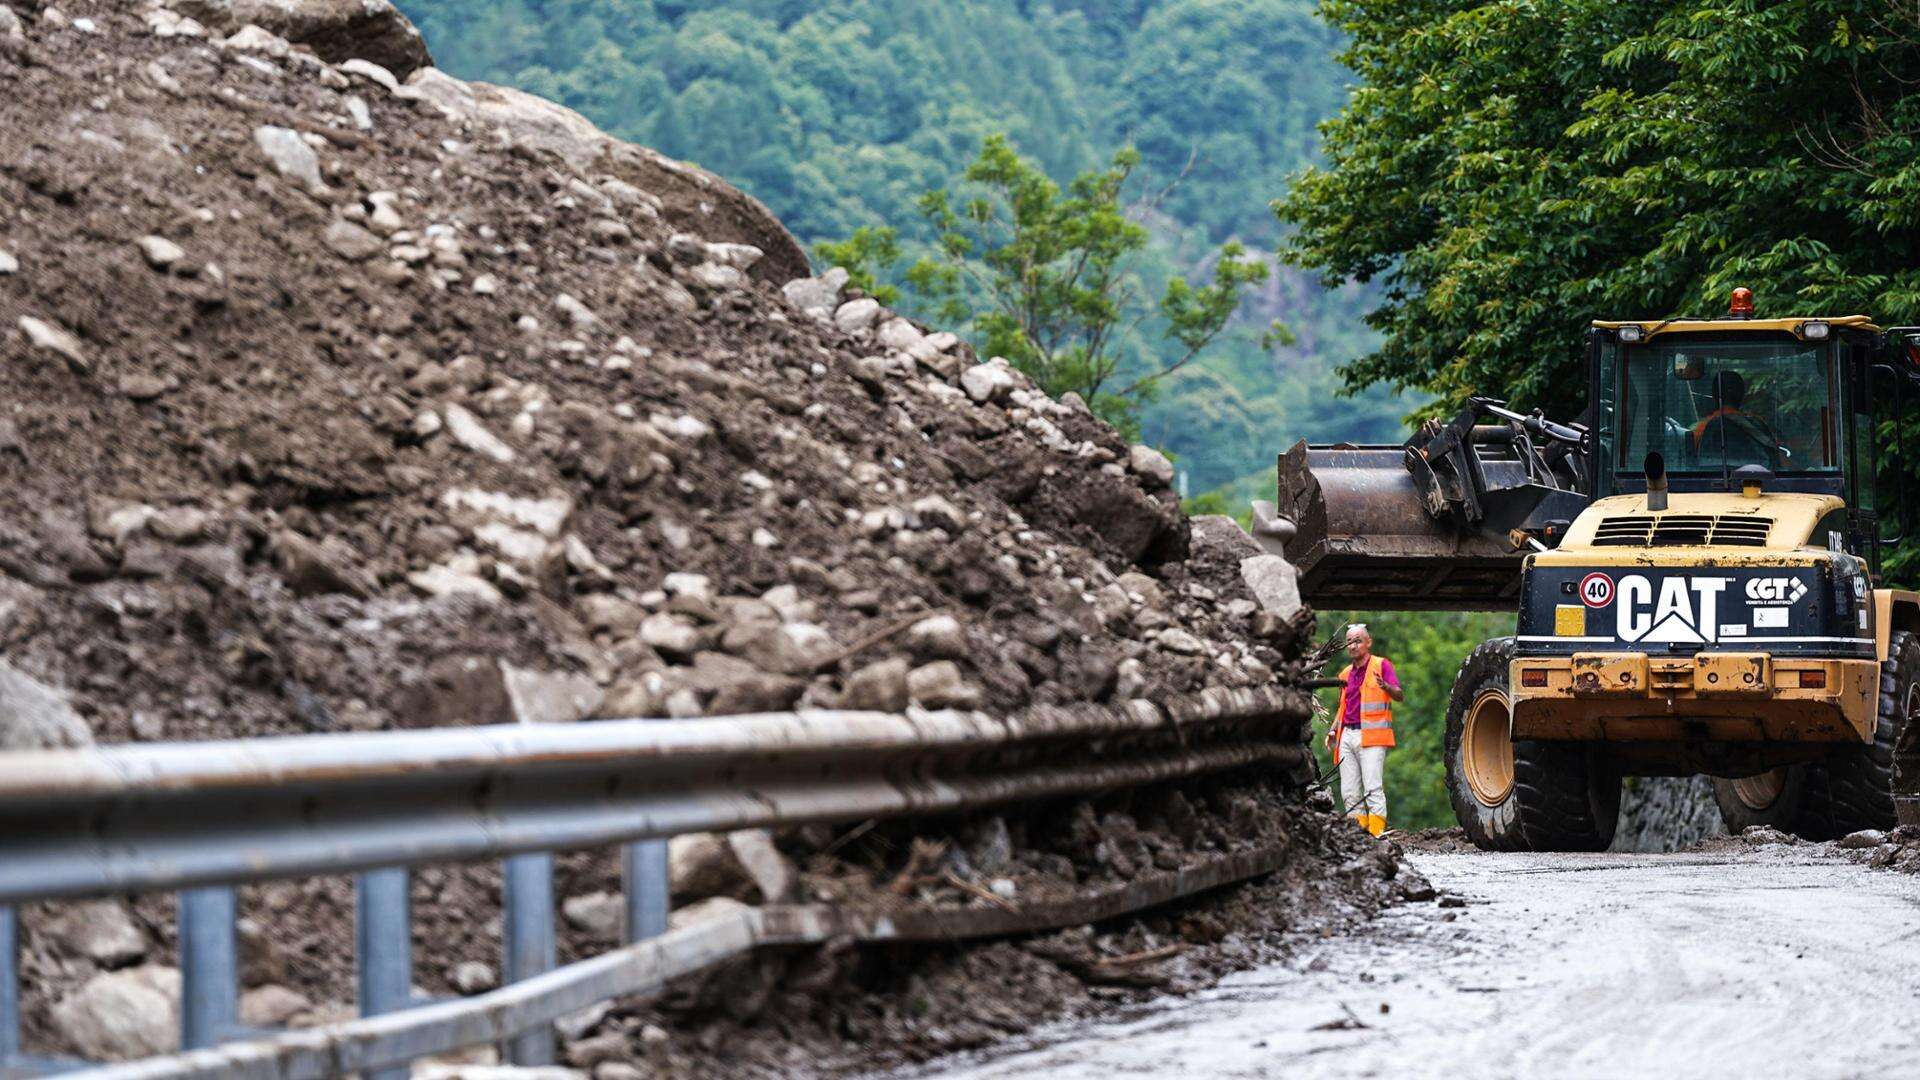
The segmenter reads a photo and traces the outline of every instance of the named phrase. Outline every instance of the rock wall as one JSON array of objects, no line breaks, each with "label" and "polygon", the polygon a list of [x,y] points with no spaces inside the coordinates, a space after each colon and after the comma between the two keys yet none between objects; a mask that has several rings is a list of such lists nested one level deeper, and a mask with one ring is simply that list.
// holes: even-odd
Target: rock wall
[{"label": "rock wall", "polygon": [[1687,847],[1709,836],[1724,835],[1726,831],[1713,799],[1711,784],[1707,777],[1629,777],[1624,783],[1620,819],[1613,850],[1645,852],[1672,851]]}]

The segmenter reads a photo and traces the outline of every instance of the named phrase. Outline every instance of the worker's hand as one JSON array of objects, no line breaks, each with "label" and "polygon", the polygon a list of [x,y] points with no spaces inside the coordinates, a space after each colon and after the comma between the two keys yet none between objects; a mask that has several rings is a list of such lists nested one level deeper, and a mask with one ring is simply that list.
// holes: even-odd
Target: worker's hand
[{"label": "worker's hand", "polygon": [[1330,753],[1335,748],[1338,726],[1330,726],[1326,733],[1323,741],[1326,748]]}]

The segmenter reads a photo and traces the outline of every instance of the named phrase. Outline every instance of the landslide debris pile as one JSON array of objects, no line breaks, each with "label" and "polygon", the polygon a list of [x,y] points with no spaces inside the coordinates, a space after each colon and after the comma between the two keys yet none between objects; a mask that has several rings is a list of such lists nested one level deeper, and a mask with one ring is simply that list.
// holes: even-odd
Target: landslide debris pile
[{"label": "landslide debris pile", "polygon": [[[1051,400],[1001,360],[980,363],[961,339],[899,319],[833,273],[812,278],[803,252],[765,208],[710,174],[613,139],[553,103],[440,73],[403,17],[377,0],[177,0],[148,3],[0,1],[0,749],[525,721],[712,715],[801,707],[990,709],[1161,695],[1289,678],[1293,644],[1310,625],[1287,568],[1224,519],[1185,520],[1165,457],[1122,440],[1075,399]],[[170,901],[154,898],[29,914],[30,1036],[44,1047],[109,1058],[155,1051],[171,1039]],[[249,1022],[329,1019],[349,997],[346,886],[324,881],[248,890]],[[497,882],[489,867],[450,867],[418,875],[423,984],[434,993],[485,989],[497,956]],[[574,951],[612,874],[602,859],[562,863]],[[676,855],[686,900],[725,889],[694,884],[718,841],[696,837]],[[764,837],[730,840],[734,869],[786,858]]]},{"label": "landslide debris pile", "polygon": [[929,333],[825,279],[802,279],[799,249],[764,210],[717,179],[608,138],[552,103],[419,68],[405,82],[359,58],[334,66],[256,26],[207,27],[168,7],[78,3],[61,11],[15,0],[0,34],[0,327],[0,642],[21,672],[67,690],[78,714],[101,740],[162,739],[606,716],[682,716],[807,706],[1011,708],[1266,682],[1283,658],[1251,631],[1260,609],[1236,571],[1197,580],[1165,458],[1127,445],[1076,401],[1051,401],[1004,363],[980,365],[953,333]]}]

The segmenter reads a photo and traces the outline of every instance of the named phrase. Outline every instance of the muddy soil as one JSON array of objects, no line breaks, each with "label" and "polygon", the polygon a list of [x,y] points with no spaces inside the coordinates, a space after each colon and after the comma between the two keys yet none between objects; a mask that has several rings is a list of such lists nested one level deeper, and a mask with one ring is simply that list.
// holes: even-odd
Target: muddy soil
[{"label": "muddy soil", "polygon": [[1311,943],[1283,961],[1231,976],[1203,993],[1160,999],[1121,1018],[1050,1026],[1011,1048],[883,1074],[894,1077],[1109,1077],[1123,1075],[1378,1077],[1601,1078],[1659,1075],[1729,1078],[1772,1075],[1824,1078],[1911,1075],[1920,1056],[1920,1038],[1896,1010],[1872,1003],[1909,1002],[1920,989],[1920,948],[1913,933],[1920,896],[1918,879],[1853,865],[1821,846],[1721,840],[1682,853],[1562,855],[1413,852],[1408,860],[1440,890],[1440,902],[1395,907],[1361,933]]},{"label": "muddy soil", "polygon": [[[711,175],[612,140],[558,106],[421,68],[399,85],[379,71],[328,62],[265,33],[199,25],[165,2],[0,0],[0,444],[0,662],[61,693],[95,742],[154,741],[608,717],[700,716],[807,707],[1018,709],[1035,704],[1142,698],[1298,678],[1295,643],[1309,624],[1263,611],[1238,573],[1246,538],[1191,528],[1177,507],[1166,459],[1125,442],[1069,395],[1055,402],[1009,368],[985,371],[960,339],[906,323],[832,280],[809,279],[801,250],[762,207]],[[315,880],[245,890],[247,986],[282,986],[310,999],[301,1023],[336,1017],[351,999],[349,884]],[[487,866],[431,868],[416,876],[417,978],[425,994],[452,994],[461,963],[497,971],[498,873]],[[171,962],[171,898],[133,903],[133,945],[106,958],[82,956],[39,909],[25,918],[29,1037],[36,1051],[72,1051],[48,1020],[51,1005],[116,965]],[[561,860],[563,900],[614,888],[612,856],[587,852]],[[562,956],[586,955],[604,943],[569,922]],[[804,837],[779,839],[801,864],[822,847]]]}]

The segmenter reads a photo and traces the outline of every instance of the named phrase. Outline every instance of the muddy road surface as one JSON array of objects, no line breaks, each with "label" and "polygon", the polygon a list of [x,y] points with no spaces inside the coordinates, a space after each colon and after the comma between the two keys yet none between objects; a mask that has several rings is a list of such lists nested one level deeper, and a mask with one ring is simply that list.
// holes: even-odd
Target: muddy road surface
[{"label": "muddy road surface", "polygon": [[1169,1076],[1198,1077],[1635,1077],[1920,1077],[1920,1033],[1910,1014],[1920,995],[1920,878],[1862,867],[1810,851],[1725,842],[1677,854],[1519,855],[1414,852],[1410,860],[1432,878],[1444,902],[1395,908],[1363,935],[1315,942],[1281,965],[1241,973],[1198,995],[1164,999],[1112,1021],[1058,1027],[994,1055],[947,1061],[900,1076],[955,1078]]}]

